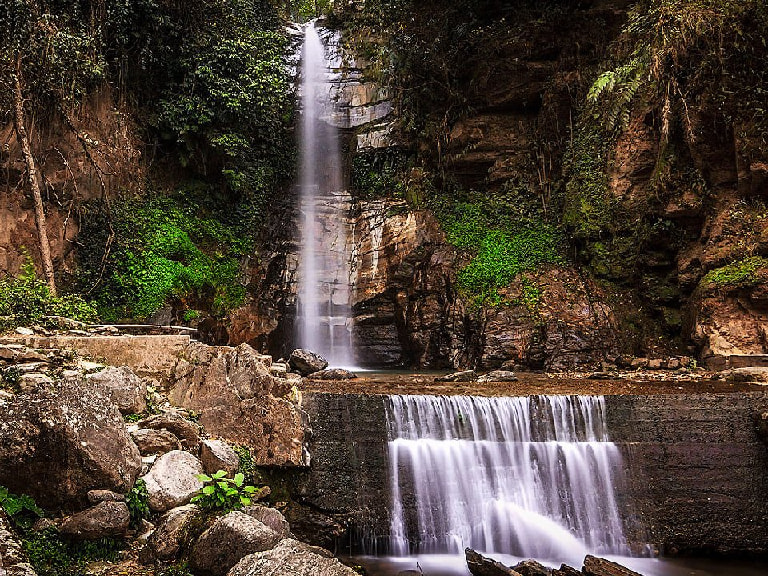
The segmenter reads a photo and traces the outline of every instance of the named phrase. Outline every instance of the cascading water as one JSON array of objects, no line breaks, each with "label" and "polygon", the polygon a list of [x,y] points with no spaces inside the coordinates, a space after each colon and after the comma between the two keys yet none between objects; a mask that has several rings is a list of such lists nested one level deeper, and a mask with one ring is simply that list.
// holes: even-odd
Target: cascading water
[{"label": "cascading water", "polygon": [[604,420],[605,404],[601,396],[547,396],[512,398],[394,396],[387,399],[392,496],[390,550],[393,555],[424,554],[462,554],[466,546],[484,552],[559,561],[582,560],[586,552],[623,555],[630,553],[624,534],[613,488],[621,469],[621,456],[616,446],[609,441]]},{"label": "cascading water", "polygon": [[302,216],[302,229],[298,283],[297,338],[300,346],[322,354],[334,366],[350,366],[354,364],[351,330],[351,311],[350,230],[349,215],[350,197],[344,189],[338,131],[332,124],[336,104],[331,97],[333,73],[330,69],[325,48],[314,23],[309,23],[305,28],[302,56],[300,91],[302,104],[300,142],[300,208]]}]

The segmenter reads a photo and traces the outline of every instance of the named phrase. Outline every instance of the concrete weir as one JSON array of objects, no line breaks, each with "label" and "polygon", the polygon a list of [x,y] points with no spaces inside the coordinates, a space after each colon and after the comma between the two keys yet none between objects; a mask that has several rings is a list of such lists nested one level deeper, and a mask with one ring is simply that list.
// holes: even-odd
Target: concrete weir
[{"label": "concrete weir", "polygon": [[[611,439],[622,451],[627,480],[616,489],[627,538],[636,550],[647,544],[668,555],[768,556],[768,447],[759,439],[753,419],[754,415],[768,410],[768,393],[748,393],[605,396],[606,418]],[[305,396],[304,407],[310,417],[313,434],[311,444],[312,468],[296,488],[297,497],[306,505],[335,517],[351,528],[351,536],[369,552],[380,552],[389,535],[389,466],[387,452],[387,426],[383,396],[314,393]]]}]

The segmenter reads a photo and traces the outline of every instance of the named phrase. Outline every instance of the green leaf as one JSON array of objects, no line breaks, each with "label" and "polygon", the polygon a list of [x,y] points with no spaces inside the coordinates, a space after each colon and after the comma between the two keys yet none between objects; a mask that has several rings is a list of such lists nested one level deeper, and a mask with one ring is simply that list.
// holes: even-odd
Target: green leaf
[{"label": "green leaf", "polygon": [[223,478],[227,476],[227,472],[223,470],[218,471],[212,475],[212,478],[218,480]]},{"label": "green leaf", "polygon": [[206,495],[210,495],[214,493],[215,491],[215,487],[210,485],[206,486],[202,489],[202,493]]},{"label": "green leaf", "polygon": [[203,474],[199,474],[195,476],[197,477],[196,478],[202,482],[205,483],[211,482],[213,480],[210,476]]},{"label": "green leaf", "polygon": [[234,477],[233,481],[235,485],[239,487],[243,484],[245,476],[241,473],[237,473]]}]

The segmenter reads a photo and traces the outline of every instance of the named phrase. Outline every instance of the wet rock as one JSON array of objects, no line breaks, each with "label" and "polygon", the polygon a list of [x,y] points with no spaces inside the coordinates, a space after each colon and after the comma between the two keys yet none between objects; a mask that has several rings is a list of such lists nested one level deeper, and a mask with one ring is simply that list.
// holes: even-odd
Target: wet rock
[{"label": "wet rock", "polygon": [[201,442],[201,461],[204,469],[207,474],[211,474],[223,469],[231,476],[235,474],[239,467],[239,458],[232,447],[222,440],[216,440],[208,439]]},{"label": "wet rock", "polygon": [[106,490],[90,490],[87,495],[89,503],[96,504],[103,502],[125,502],[125,495]]},{"label": "wet rock", "polygon": [[91,508],[65,518],[59,529],[61,533],[75,539],[88,540],[93,540],[108,537],[115,537],[124,536],[128,529],[130,521],[130,515],[126,502],[104,501]]},{"label": "wet rock", "polygon": [[111,398],[123,414],[140,413],[145,411],[147,406],[146,400],[147,388],[146,382],[134,373],[129,367],[108,367],[101,371],[87,375],[87,381],[102,388]]},{"label": "wet rock", "polygon": [[513,371],[505,370],[495,370],[479,377],[477,380],[480,383],[507,382],[514,382],[519,380]]},{"label": "wet rock", "polygon": [[478,376],[474,370],[467,370],[465,371],[461,371],[449,374],[435,378],[435,382],[473,382],[478,380]]},{"label": "wet rock", "polygon": [[167,453],[157,459],[148,474],[143,476],[148,494],[148,504],[153,511],[162,512],[188,503],[192,497],[203,487],[203,483],[195,477],[203,472],[202,466],[198,459],[188,452],[175,450]]},{"label": "wet rock", "polygon": [[609,380],[615,378],[611,373],[605,372],[599,371],[601,372],[596,372],[590,373],[587,377],[587,379],[592,380]]},{"label": "wet rock", "polygon": [[257,520],[239,511],[233,511],[216,520],[212,526],[202,534],[193,547],[190,559],[190,565],[195,572],[205,576],[223,576],[245,556],[273,548],[280,541],[281,536]]},{"label": "wet rock", "polygon": [[163,561],[169,561],[175,559],[180,551],[187,548],[196,534],[195,527],[200,526],[199,531],[202,527],[203,514],[200,508],[192,504],[171,509],[162,516],[156,528],[148,538],[146,547],[142,554],[142,561],[148,563],[156,560]]},{"label": "wet rock", "polygon": [[468,569],[473,576],[522,576],[518,572],[504,565],[499,562],[483,556],[469,548],[465,548],[465,553]]},{"label": "wet rock", "polygon": [[147,428],[157,430],[166,430],[170,432],[180,439],[184,448],[192,452],[198,452],[200,440],[199,426],[185,418],[182,413],[175,411],[170,411],[162,414],[151,416],[138,422],[139,428]]},{"label": "wet rock", "polygon": [[27,494],[51,508],[78,509],[87,504],[87,491],[95,489],[106,489],[122,493],[128,492],[141,468],[141,457],[136,447],[130,439],[119,411],[105,394],[77,377],[55,382],[36,391],[17,394],[12,400],[0,403],[0,483],[13,492]]},{"label": "wet rock", "polygon": [[757,430],[759,436],[766,445],[768,445],[768,412],[764,412],[755,414],[754,419]]},{"label": "wet rock", "polygon": [[166,429],[160,429],[142,428],[131,432],[131,437],[134,442],[143,456],[155,454],[163,454],[175,450],[181,450],[182,446],[177,436]]},{"label": "wet rock", "polygon": [[269,372],[270,358],[260,355],[247,344],[235,348],[206,346],[201,344],[188,347],[185,359],[179,361],[169,396],[173,403],[195,411],[200,414],[200,422],[208,433],[232,443],[243,444],[251,450],[255,463],[261,466],[305,466],[309,464],[309,454],[305,446],[305,439],[308,428],[306,416],[290,399],[291,387],[289,380],[275,378]]},{"label": "wet rock", "polygon": [[423,572],[419,570],[412,570],[408,569],[410,570],[403,570],[399,572],[398,572],[397,576],[423,576]]},{"label": "wet rock", "polygon": [[560,568],[552,571],[552,576],[583,576],[582,572],[572,567],[565,564],[562,564]]},{"label": "wet rock", "polygon": [[313,373],[307,376],[308,379],[313,380],[348,380],[358,378],[355,373],[348,370],[336,368],[324,369]]},{"label": "wet rock", "polygon": [[546,567],[534,560],[525,560],[512,567],[513,570],[517,572],[522,576],[549,576],[552,574],[552,570]]},{"label": "wet rock", "polygon": [[289,537],[291,533],[289,524],[281,512],[274,508],[260,505],[252,505],[242,508],[242,512],[259,521],[283,537]]},{"label": "wet rock", "polygon": [[274,549],[249,555],[241,559],[229,572],[227,576],[358,576],[356,572],[341,563],[324,549],[311,546],[292,539],[284,539]]},{"label": "wet rock", "polygon": [[642,575],[616,563],[605,559],[587,555],[584,561],[584,565],[582,571],[585,576],[642,576]]},{"label": "wet rock", "polygon": [[318,354],[305,349],[297,349],[292,352],[289,359],[289,364],[293,370],[304,376],[323,370],[328,366],[327,360]]}]

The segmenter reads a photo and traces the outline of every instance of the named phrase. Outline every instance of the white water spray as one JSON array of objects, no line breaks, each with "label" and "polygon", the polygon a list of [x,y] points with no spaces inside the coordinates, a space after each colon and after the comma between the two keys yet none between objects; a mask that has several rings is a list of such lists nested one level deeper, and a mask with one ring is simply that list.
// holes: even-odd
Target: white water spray
[{"label": "white water spray", "polygon": [[330,123],[335,111],[335,103],[330,95],[332,75],[322,40],[314,23],[306,25],[302,54],[300,93],[302,106],[300,141],[300,206],[302,222],[298,288],[297,335],[299,346],[321,354],[335,367],[348,367],[354,365],[352,338],[350,247],[351,238],[349,216],[350,197],[344,188],[338,130]]},{"label": "white water spray", "polygon": [[560,561],[581,561],[586,553],[629,555],[613,487],[621,468],[621,456],[616,446],[608,440],[604,421],[605,405],[603,397],[546,396],[517,398],[394,396],[387,400],[392,496],[390,550],[396,557],[411,554],[463,554],[465,546],[484,552]]}]

